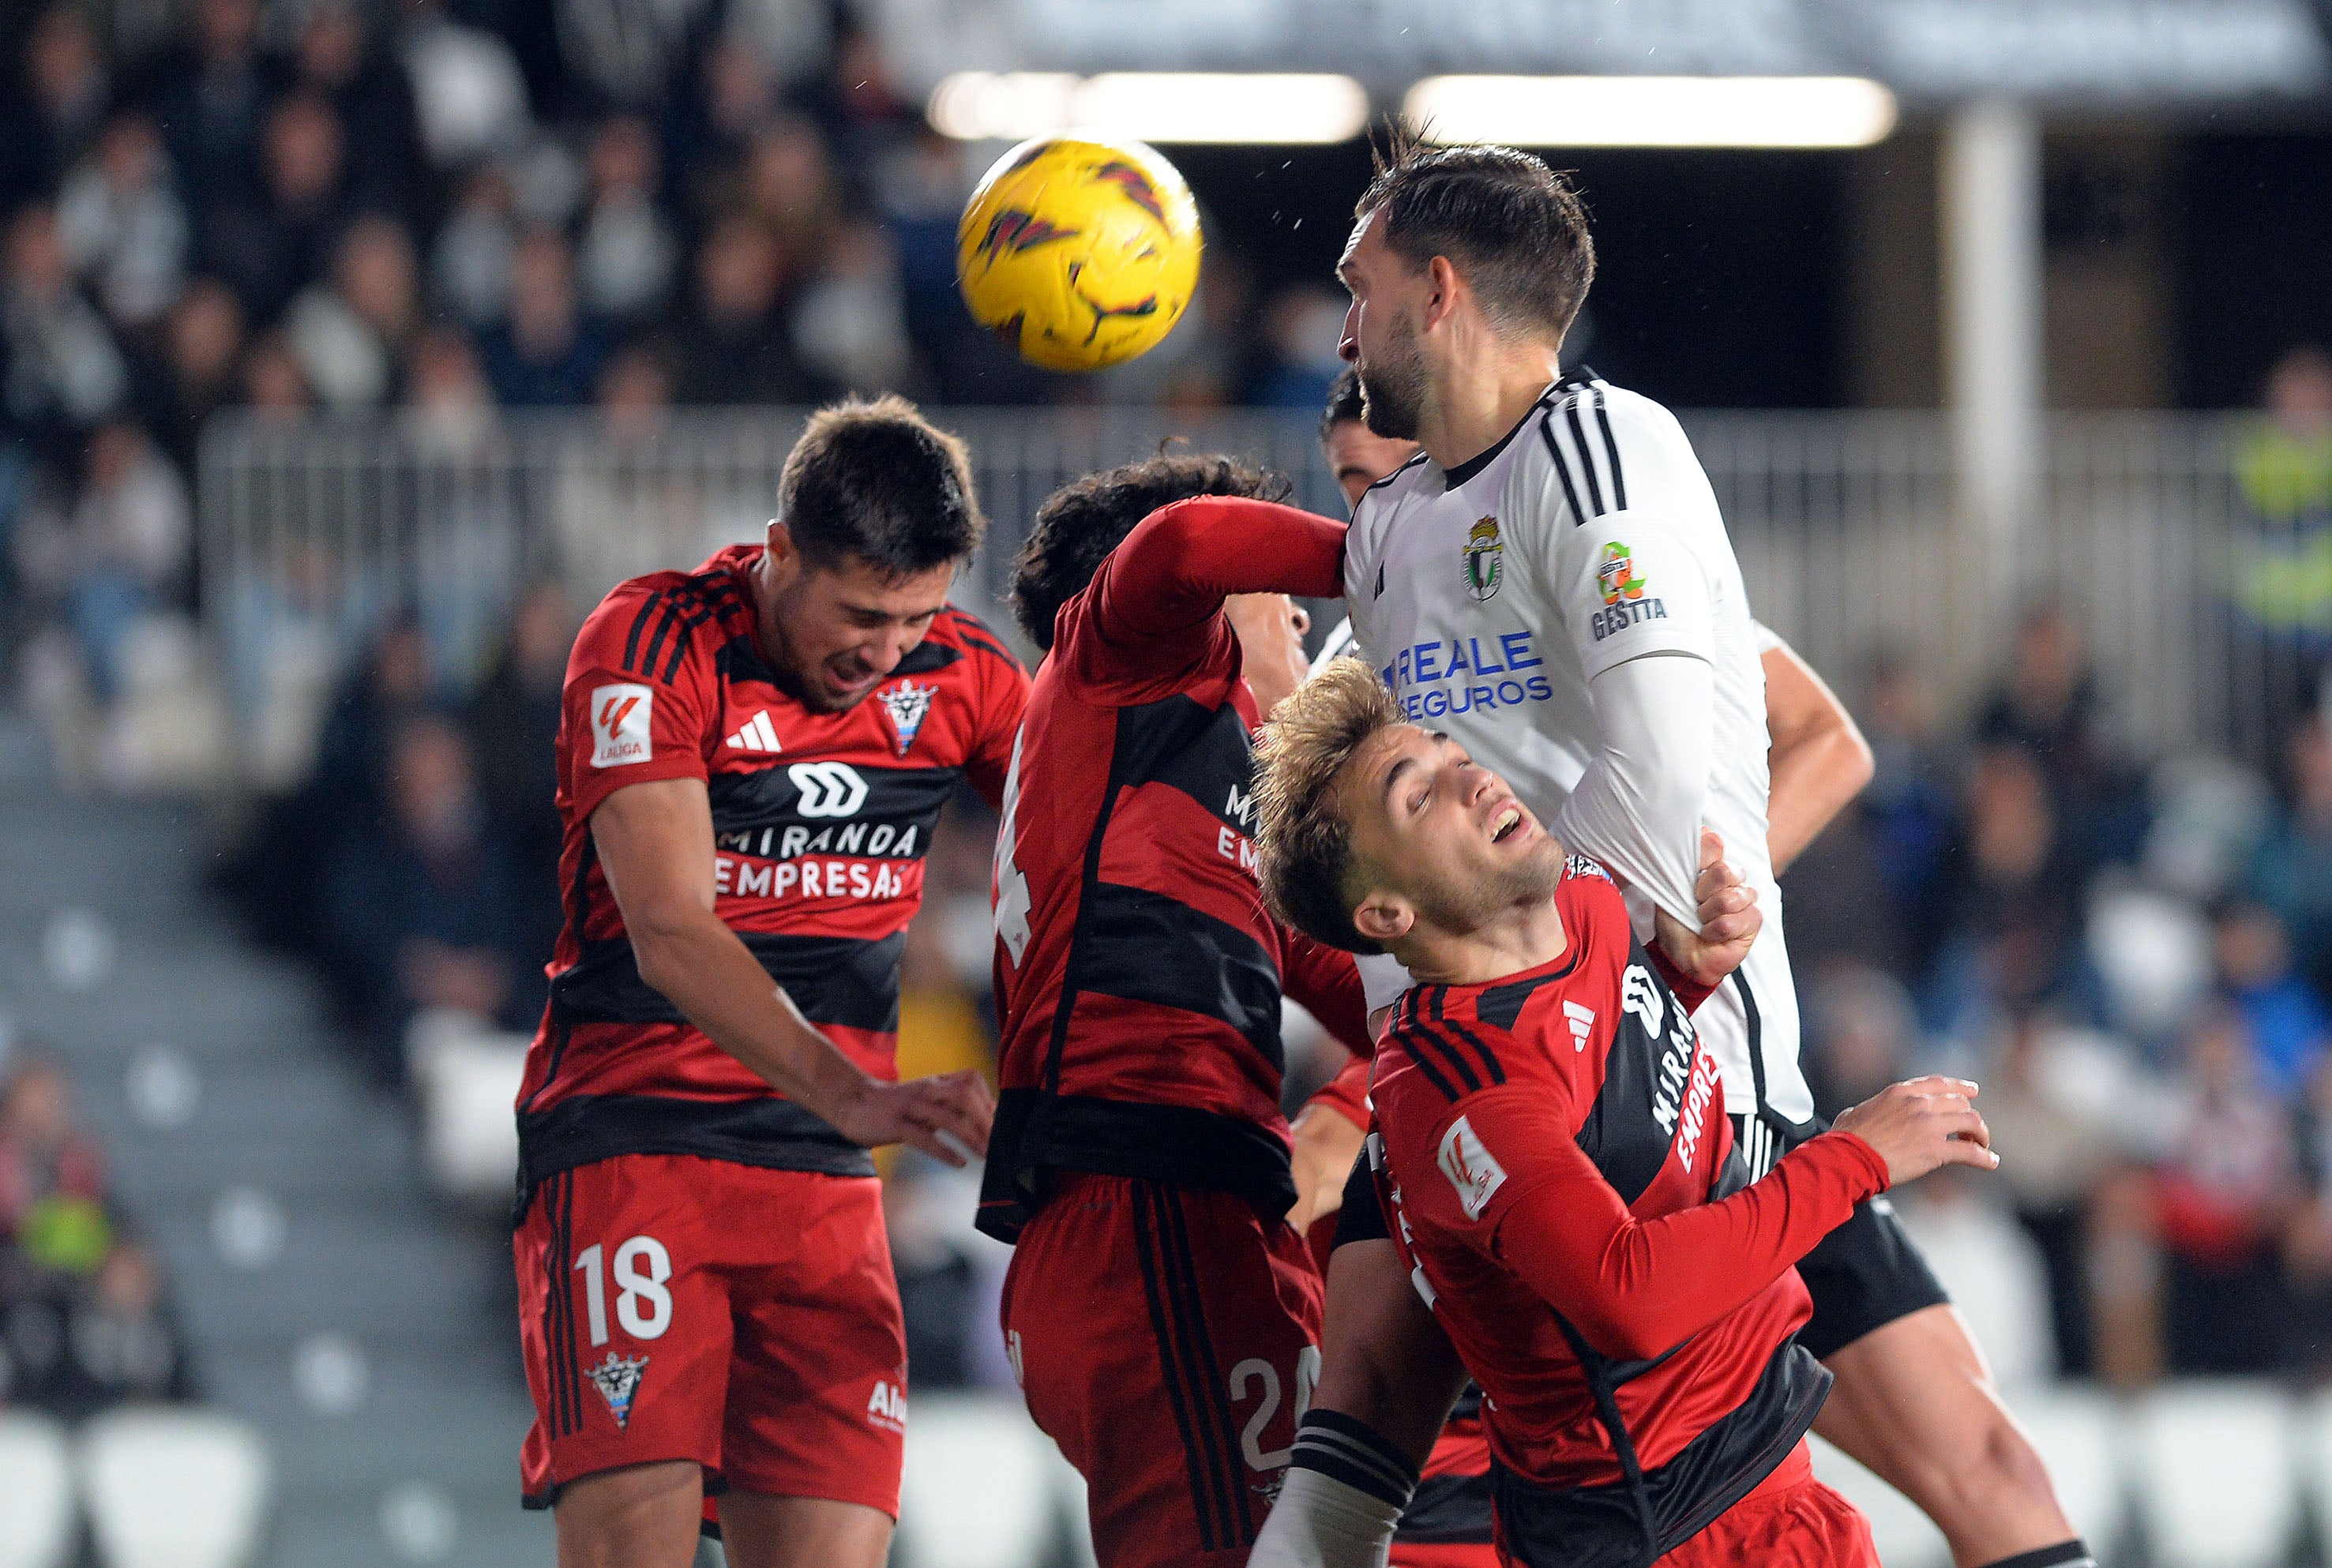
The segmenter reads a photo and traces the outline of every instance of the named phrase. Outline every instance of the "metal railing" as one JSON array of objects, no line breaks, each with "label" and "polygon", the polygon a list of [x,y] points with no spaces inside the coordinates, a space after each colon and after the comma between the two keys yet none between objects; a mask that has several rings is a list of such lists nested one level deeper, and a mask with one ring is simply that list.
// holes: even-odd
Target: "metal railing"
[{"label": "metal railing", "polygon": [[[1943,698],[1963,697],[2007,660],[2018,606],[2045,593],[2062,597],[2088,631],[2123,738],[2149,751],[2203,745],[2260,756],[2312,679],[2321,628],[2307,606],[2270,631],[2239,604],[2260,560],[2305,559],[2299,533],[2251,516],[2233,473],[2241,427],[2224,417],[2136,415],[2066,416],[2051,424],[2040,515],[2011,536],[1991,536],[1958,514],[1946,425],[1933,413],[1692,414],[1684,419],[1725,508],[1757,613],[1847,690],[1881,648],[1916,662]],[[560,578],[582,605],[626,575],[693,564],[722,543],[760,537],[802,411],[682,411],[649,431],[611,428],[592,413],[513,415],[464,431],[390,417],[362,424],[272,424],[247,415],[217,419],[204,440],[200,497],[204,611],[245,720],[263,723],[287,684],[313,684],[315,664],[357,645],[391,606],[415,608],[456,674],[481,667],[514,591],[541,576]],[[970,443],[993,531],[959,597],[984,612],[999,600],[1010,558],[1044,496],[1066,479],[1154,451],[1166,437],[1249,456],[1294,476],[1300,503],[1342,514],[1306,416],[1110,409],[932,411]]]}]

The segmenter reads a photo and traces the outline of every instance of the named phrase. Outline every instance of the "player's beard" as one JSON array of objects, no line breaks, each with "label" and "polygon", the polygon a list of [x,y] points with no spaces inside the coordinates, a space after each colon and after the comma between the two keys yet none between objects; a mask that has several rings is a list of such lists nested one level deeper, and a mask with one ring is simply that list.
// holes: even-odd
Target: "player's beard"
[{"label": "player's beard", "polygon": [[1429,380],[1413,320],[1402,315],[1393,321],[1383,353],[1357,368],[1363,397],[1363,424],[1372,434],[1388,439],[1416,440]]},{"label": "player's beard", "polygon": [[1528,854],[1498,863],[1478,873],[1438,877],[1423,886],[1408,890],[1420,915],[1444,931],[1459,935],[1471,934],[1513,908],[1544,904],[1553,897],[1562,879],[1564,864],[1563,846],[1551,837],[1543,836]]}]

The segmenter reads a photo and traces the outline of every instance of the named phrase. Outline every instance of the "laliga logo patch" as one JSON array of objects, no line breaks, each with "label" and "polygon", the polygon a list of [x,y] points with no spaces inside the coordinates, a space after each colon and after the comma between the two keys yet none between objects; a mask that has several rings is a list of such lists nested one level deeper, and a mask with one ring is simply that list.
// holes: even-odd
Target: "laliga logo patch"
[{"label": "laliga logo patch", "polygon": [[897,737],[898,751],[903,756],[909,751],[929,711],[937,687],[930,685],[920,686],[908,680],[879,693],[879,699],[892,723]]},{"label": "laliga logo patch", "polygon": [[593,689],[589,708],[593,737],[592,764],[603,768],[648,761],[652,755],[653,689],[640,684],[614,684]]},{"label": "laliga logo patch", "polygon": [[611,1351],[599,1365],[586,1369],[586,1375],[606,1400],[620,1430],[626,1429],[630,1411],[648,1359],[645,1355],[628,1358],[621,1357]]},{"label": "laliga logo patch", "polygon": [[1438,1163],[1445,1177],[1449,1181],[1468,1219],[1478,1220],[1507,1175],[1482,1143],[1467,1116],[1460,1115],[1445,1134],[1439,1145]]},{"label": "laliga logo patch", "polygon": [[1486,601],[1496,595],[1501,583],[1503,547],[1497,520],[1493,516],[1484,516],[1470,529],[1462,555],[1464,582],[1468,593],[1478,601]]}]

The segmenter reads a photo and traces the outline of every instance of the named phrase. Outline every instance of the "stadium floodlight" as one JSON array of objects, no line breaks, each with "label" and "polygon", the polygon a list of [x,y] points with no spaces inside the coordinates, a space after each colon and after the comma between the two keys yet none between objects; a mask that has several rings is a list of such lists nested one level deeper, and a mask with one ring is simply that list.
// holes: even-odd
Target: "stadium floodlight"
[{"label": "stadium floodlight", "polygon": [[1410,120],[1427,124],[1435,141],[1546,147],[1640,147],[1807,148],[1862,147],[1885,139],[1897,120],[1894,93],[1877,81],[1849,77],[1515,76],[1438,76],[1416,82],[1403,105]]},{"label": "stadium floodlight", "polygon": [[1360,133],[1370,110],[1365,90],[1351,77],[1333,74],[1127,72],[1082,77],[1064,73],[965,72],[948,76],[934,89],[927,106],[927,121],[942,135],[960,139],[1021,139],[1083,129],[1106,136],[1161,143],[1312,144],[1342,142]]}]

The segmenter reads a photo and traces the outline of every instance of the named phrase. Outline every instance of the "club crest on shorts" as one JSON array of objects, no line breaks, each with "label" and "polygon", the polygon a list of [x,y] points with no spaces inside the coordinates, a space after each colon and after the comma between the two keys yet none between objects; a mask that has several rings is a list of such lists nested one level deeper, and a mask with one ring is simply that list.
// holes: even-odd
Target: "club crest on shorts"
[{"label": "club crest on shorts", "polygon": [[903,756],[908,751],[926,716],[936,690],[934,685],[918,685],[911,681],[904,681],[880,693],[879,699],[891,722],[896,734],[898,750]]},{"label": "club crest on shorts", "polygon": [[1462,553],[1463,577],[1467,592],[1478,601],[1486,601],[1496,594],[1502,579],[1503,546],[1496,517],[1484,515],[1470,530]]},{"label": "club crest on shorts", "polygon": [[620,1430],[627,1428],[628,1417],[648,1359],[645,1355],[626,1358],[610,1351],[603,1362],[586,1370],[586,1375],[606,1400]]}]

